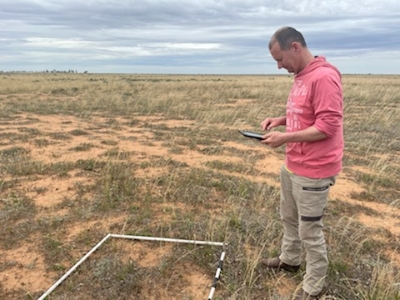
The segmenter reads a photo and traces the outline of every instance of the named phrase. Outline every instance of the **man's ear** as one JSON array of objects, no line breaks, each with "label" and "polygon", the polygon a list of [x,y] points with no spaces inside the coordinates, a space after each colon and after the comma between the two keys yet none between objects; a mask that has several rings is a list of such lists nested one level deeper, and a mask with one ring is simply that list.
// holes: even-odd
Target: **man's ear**
[{"label": "man's ear", "polygon": [[298,42],[294,42],[291,44],[291,48],[296,52],[300,51],[301,46],[300,45]]}]

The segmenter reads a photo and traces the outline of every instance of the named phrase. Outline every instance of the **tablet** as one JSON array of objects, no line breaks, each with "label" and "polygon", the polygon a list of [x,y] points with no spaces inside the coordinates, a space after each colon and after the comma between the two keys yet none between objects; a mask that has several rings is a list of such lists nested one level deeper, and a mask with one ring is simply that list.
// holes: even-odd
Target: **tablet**
[{"label": "tablet", "polygon": [[253,132],[240,130],[238,131],[246,137],[251,138],[252,138],[260,140],[263,140],[262,134],[260,134]]}]

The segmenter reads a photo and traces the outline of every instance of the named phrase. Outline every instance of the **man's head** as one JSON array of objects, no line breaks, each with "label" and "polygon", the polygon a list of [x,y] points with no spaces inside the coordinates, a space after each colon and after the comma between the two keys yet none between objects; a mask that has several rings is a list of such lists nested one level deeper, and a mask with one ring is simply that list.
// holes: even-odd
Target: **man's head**
[{"label": "man's head", "polygon": [[311,54],[308,50],[305,40],[303,36],[300,32],[295,29],[291,27],[283,27],[276,31],[272,37],[269,43],[269,49],[273,58],[277,61],[278,68],[284,68],[290,73],[296,74],[303,70],[304,68],[313,58]]}]

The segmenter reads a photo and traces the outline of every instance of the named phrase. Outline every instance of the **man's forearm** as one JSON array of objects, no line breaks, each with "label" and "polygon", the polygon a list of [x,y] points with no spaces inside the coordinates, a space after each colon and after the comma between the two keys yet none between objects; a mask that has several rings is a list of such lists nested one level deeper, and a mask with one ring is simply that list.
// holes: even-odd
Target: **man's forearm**
[{"label": "man's forearm", "polygon": [[313,126],[303,130],[292,132],[284,132],[275,131],[269,132],[263,136],[261,143],[269,145],[274,148],[278,147],[286,143],[299,142],[312,142],[325,139],[328,136],[314,127]]},{"label": "man's forearm", "polygon": [[312,126],[308,128],[303,130],[292,132],[286,133],[286,143],[297,142],[312,142],[322,140],[327,138],[328,136],[324,133],[315,128],[315,127]]},{"label": "man's forearm", "polygon": [[282,125],[286,125],[286,116],[281,116],[283,117],[278,117],[279,121],[279,124]]}]

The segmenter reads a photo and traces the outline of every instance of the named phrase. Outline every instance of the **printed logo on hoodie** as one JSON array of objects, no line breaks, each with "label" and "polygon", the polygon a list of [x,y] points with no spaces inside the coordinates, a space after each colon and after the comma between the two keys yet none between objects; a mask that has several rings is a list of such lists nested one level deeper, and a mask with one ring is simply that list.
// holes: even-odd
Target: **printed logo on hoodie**
[{"label": "printed logo on hoodie", "polygon": [[307,94],[308,90],[308,86],[305,85],[302,80],[297,80],[294,84],[288,99],[287,106],[287,120],[286,118],[287,126],[287,131],[292,132],[292,131],[296,131],[301,129],[301,124],[300,120],[299,115],[303,114],[303,109],[295,107],[297,103],[296,103],[295,99],[300,97],[304,98]]}]

